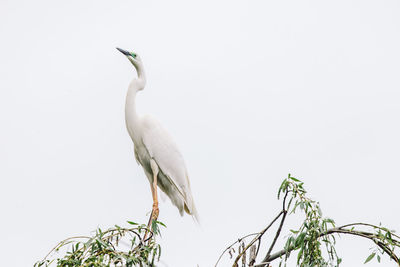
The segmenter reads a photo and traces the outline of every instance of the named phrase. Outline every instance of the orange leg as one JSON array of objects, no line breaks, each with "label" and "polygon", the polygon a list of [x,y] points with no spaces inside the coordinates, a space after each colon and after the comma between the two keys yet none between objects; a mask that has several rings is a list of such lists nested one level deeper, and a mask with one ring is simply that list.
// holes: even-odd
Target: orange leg
[{"label": "orange leg", "polygon": [[158,202],[157,185],[157,173],[154,177],[153,184],[151,184],[152,193],[153,201],[153,206],[151,216],[151,220],[157,220],[159,213]]},{"label": "orange leg", "polygon": [[[150,184],[151,190],[152,191],[153,205],[152,210],[147,227],[147,228],[152,230],[152,223],[157,220],[159,213],[158,203],[157,188],[158,167],[158,166],[152,158],[151,162],[151,166],[153,173],[153,183]],[[148,233],[148,231],[147,230],[144,237],[144,239],[145,241]]]}]

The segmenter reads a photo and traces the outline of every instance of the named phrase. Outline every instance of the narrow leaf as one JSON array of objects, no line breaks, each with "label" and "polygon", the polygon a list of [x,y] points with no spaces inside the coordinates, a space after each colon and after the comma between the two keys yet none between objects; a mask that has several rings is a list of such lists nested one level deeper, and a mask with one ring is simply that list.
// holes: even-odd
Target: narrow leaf
[{"label": "narrow leaf", "polygon": [[373,253],[371,254],[367,257],[367,258],[364,263],[365,264],[371,260],[373,259],[376,254],[377,253]]}]

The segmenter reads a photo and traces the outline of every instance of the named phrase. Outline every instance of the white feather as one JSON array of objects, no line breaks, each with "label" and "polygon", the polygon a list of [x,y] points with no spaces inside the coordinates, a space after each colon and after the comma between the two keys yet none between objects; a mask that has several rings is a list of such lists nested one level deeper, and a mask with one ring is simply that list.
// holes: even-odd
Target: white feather
[{"label": "white feather", "polygon": [[154,159],[162,172],[173,184],[177,189],[178,192],[174,192],[171,188],[166,188],[166,194],[171,198],[170,194],[179,193],[188,209],[189,213],[197,218],[197,213],[193,202],[191,190],[186,167],[184,160],[177,146],[169,134],[156,119],[148,115],[144,115],[141,120],[142,130],[142,137],[143,143],[147,150],[150,157]]},{"label": "white feather", "polygon": [[[125,109],[125,119],[128,132],[134,144],[135,156],[138,163],[142,166],[147,177],[152,185],[154,177],[153,170],[158,168],[157,181],[158,187],[169,197],[171,201],[178,209],[181,215],[185,212],[193,216],[196,221],[198,221],[198,215],[193,201],[188,174],[184,160],[175,143],[168,133],[157,120],[147,115],[140,118],[136,113],[136,105],[135,101],[137,92],[144,89],[146,82],[144,70],[142,62],[139,56],[124,50],[117,49],[127,56],[136,69],[138,74],[138,78],[132,80],[127,93]],[[157,168],[152,168],[151,164],[155,163]]]}]

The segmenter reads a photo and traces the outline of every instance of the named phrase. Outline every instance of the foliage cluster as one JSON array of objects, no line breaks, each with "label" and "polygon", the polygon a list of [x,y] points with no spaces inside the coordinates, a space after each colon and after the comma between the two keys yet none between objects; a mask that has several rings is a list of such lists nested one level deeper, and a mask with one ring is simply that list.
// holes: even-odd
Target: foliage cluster
[{"label": "foliage cluster", "polygon": [[[336,242],[335,235],[342,234],[346,234],[360,237],[368,239],[375,244],[373,251],[366,259],[364,263],[371,261],[375,256],[379,263],[382,255],[386,255],[398,265],[400,266],[399,256],[396,254],[400,248],[400,238],[394,231],[384,227],[366,223],[352,223],[337,227],[333,219],[325,217],[323,217],[319,203],[307,197],[303,182],[289,174],[283,181],[278,191],[278,199],[282,199],[283,204],[282,209],[279,213],[266,228],[257,233],[247,235],[239,239],[225,249],[215,265],[217,267],[220,260],[225,254],[229,254],[232,259],[234,258],[232,267],[238,267],[239,263],[243,267],[249,266],[260,267],[268,266],[272,261],[279,260],[279,266],[286,266],[288,258],[293,254],[297,252],[297,266],[303,267],[316,266],[339,266],[342,260],[338,255],[335,248]],[[280,235],[287,216],[300,210],[304,215],[304,219],[297,229],[291,229],[286,238],[284,247],[276,252],[272,253],[274,247]],[[280,218],[280,222],[277,231],[272,235],[274,238],[260,263],[256,263],[263,237],[271,227]],[[246,241],[251,237],[251,241]]]},{"label": "foliage cluster", "polygon": [[[164,223],[154,220],[150,231],[144,223],[140,225],[129,220],[130,228],[125,228],[115,225],[114,227],[104,231],[97,229],[91,237],[83,236],[72,237],[62,241],[55,246],[44,259],[36,263],[33,267],[45,267],[50,266],[54,263],[59,267],[76,267],[80,266],[95,267],[118,266],[155,266],[155,262],[159,261],[161,254],[161,246],[155,242],[155,237],[160,235],[160,225],[165,227]],[[70,248],[63,257],[50,259],[50,255],[70,245]],[[145,239],[144,238],[146,231],[149,233],[149,237]]]},{"label": "foliage cluster", "polygon": [[[290,199],[287,208],[288,211],[292,203],[294,200],[294,206],[289,213],[294,213],[299,209],[304,212],[305,218],[303,222],[297,230],[290,229],[291,233],[287,239],[284,250],[288,252],[285,254],[284,261],[286,261],[292,251],[298,250],[297,257],[297,264],[300,266],[326,266],[334,264],[338,266],[342,260],[338,256],[335,249],[335,237],[332,235],[324,235],[328,229],[329,225],[335,228],[335,223],[333,219],[322,217],[322,212],[319,203],[307,197],[305,189],[303,187],[303,182],[289,175],[288,178],[283,181],[278,192],[278,200],[281,193],[290,193]],[[328,255],[328,259],[324,259],[321,248],[322,242],[324,244]]]},{"label": "foliage cluster", "polygon": [[[374,245],[372,252],[366,259],[365,264],[375,258],[380,262],[382,255],[387,255],[400,267],[398,252],[400,248],[400,237],[394,231],[382,226],[359,222],[343,225],[338,227],[332,218],[323,217],[319,203],[308,197],[303,182],[290,175],[283,181],[278,191],[278,199],[282,199],[282,209],[271,222],[271,223],[259,232],[247,235],[237,240],[225,249],[215,265],[217,267],[222,257],[228,253],[233,261],[233,267],[262,267],[269,266],[272,261],[279,261],[279,266],[286,266],[288,258],[295,254],[297,266],[304,267],[319,266],[339,266],[342,261],[335,248],[336,242],[335,236],[343,234],[361,237],[372,241]],[[153,221],[150,229],[144,224],[140,225],[128,220],[129,228],[123,228],[117,225],[105,231],[97,229],[91,237],[83,236],[73,237],[62,241],[54,247],[44,259],[36,263],[35,267],[46,267],[55,264],[60,267],[69,267],[86,266],[91,267],[126,266],[155,266],[161,255],[161,247],[156,242],[156,236],[160,236],[160,226],[166,226],[158,221]],[[287,216],[296,212],[301,212],[304,218],[296,229],[290,229],[284,239],[284,247],[273,253],[274,248],[286,221]],[[279,222],[276,232],[271,234],[272,241],[262,258],[256,262],[262,252],[260,248],[266,234],[276,222]],[[56,259],[54,253],[69,247],[70,249],[61,257]]]}]

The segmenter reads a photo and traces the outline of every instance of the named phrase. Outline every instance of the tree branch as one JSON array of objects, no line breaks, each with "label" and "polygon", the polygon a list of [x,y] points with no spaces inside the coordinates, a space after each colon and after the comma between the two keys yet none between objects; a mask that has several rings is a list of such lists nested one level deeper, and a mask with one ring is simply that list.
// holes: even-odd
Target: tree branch
[{"label": "tree branch", "polygon": [[286,191],[286,193],[283,200],[283,215],[281,221],[281,222],[277,231],[274,239],[269,249],[268,250],[267,254],[263,261],[265,261],[265,259],[269,257],[276,242],[279,236],[283,226],[285,220],[287,215],[287,211],[289,210],[290,204],[289,202],[287,209],[286,206],[286,199],[289,191]]},{"label": "tree branch", "polygon": [[[400,262],[399,257],[394,254],[392,250],[391,250],[383,243],[372,233],[367,232],[344,229],[343,228],[356,224],[351,224],[329,229],[325,232],[320,234],[319,237],[322,237],[326,235],[337,234],[346,234],[358,236],[368,239],[372,241],[378,245],[384,252],[400,266]],[[264,258],[263,262],[253,266],[255,267],[263,267],[280,257],[296,249],[296,246],[291,246],[287,249],[283,249],[269,256]],[[356,223],[362,225],[369,226],[375,228],[380,228],[373,225],[366,224],[360,223]]]},{"label": "tree branch", "polygon": [[223,255],[237,243],[241,242],[244,239],[250,236],[257,235],[259,235],[259,233],[251,233],[253,234],[249,234],[241,238],[240,238],[229,246],[222,252],[215,265],[215,267],[217,266]]},{"label": "tree branch", "polygon": [[279,218],[284,213],[283,209],[274,219],[269,225],[254,238],[243,250],[236,258],[234,263],[233,266],[237,266],[237,263],[242,256],[248,248],[249,248],[258,240],[262,237],[265,233]]}]

